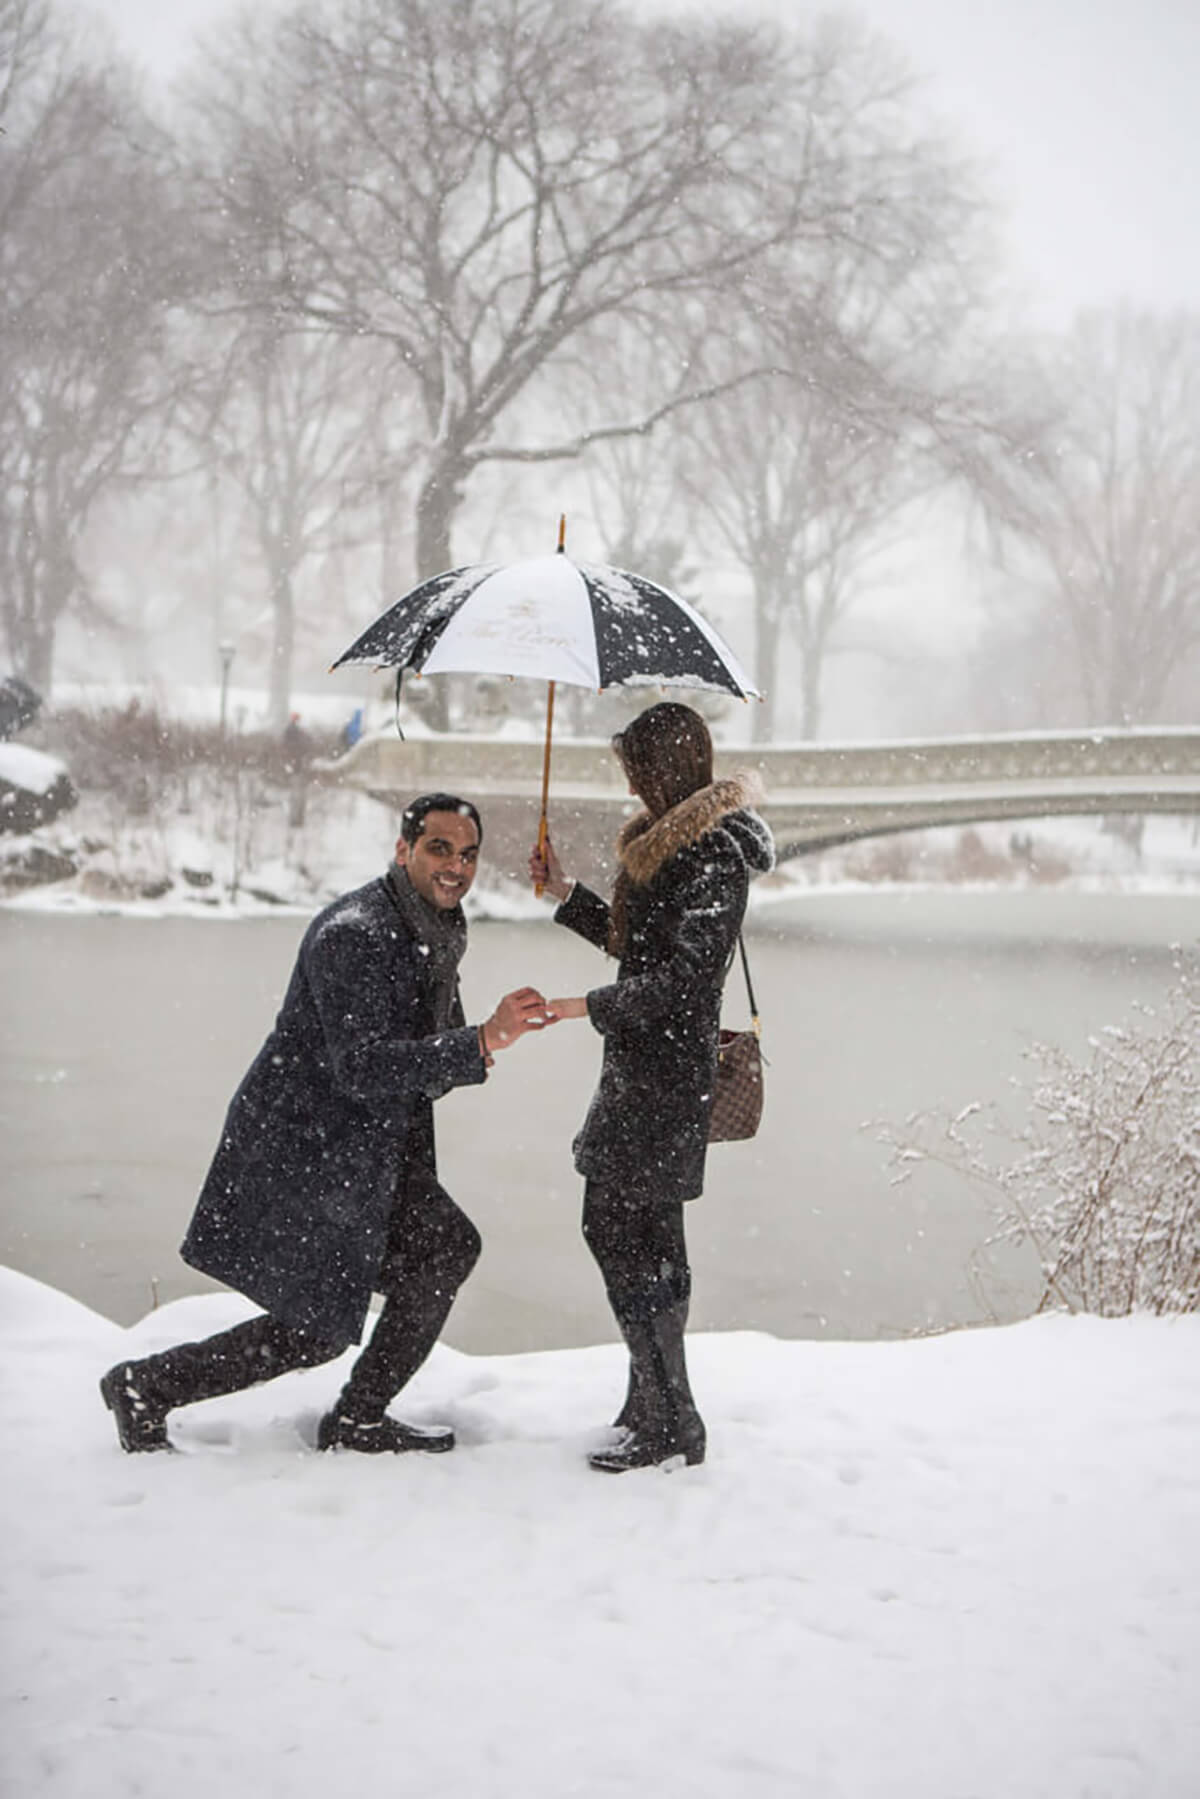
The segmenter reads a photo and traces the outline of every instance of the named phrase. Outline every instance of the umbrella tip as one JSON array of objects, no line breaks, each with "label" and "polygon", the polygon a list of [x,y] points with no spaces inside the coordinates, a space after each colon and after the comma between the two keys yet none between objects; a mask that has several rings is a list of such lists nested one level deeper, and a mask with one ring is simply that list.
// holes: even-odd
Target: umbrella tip
[{"label": "umbrella tip", "polygon": [[560,514],[557,549],[557,553],[564,553],[565,549],[566,518],[565,513]]}]

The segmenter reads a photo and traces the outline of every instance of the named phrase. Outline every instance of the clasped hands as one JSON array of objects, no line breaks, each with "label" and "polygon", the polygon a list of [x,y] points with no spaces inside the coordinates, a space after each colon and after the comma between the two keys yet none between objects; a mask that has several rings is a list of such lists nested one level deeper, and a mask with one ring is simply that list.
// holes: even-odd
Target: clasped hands
[{"label": "clasped hands", "polygon": [[479,1027],[482,1046],[489,1055],[508,1046],[530,1030],[540,1030],[558,1021],[551,1004],[536,989],[526,986],[506,994],[498,1003],[492,1015]]},{"label": "clasped hands", "polygon": [[509,1046],[528,1031],[543,1029],[563,1019],[581,1017],[586,1014],[586,1001],[582,998],[563,998],[546,1000],[536,989],[525,987],[505,995],[498,1003],[493,1013],[479,1029],[482,1047],[489,1056]]}]

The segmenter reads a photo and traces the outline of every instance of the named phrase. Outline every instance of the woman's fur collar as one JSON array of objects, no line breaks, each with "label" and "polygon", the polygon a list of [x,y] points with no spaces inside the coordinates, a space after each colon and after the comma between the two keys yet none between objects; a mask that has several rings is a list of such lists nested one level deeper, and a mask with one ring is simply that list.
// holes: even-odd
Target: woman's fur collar
[{"label": "woman's fur collar", "polygon": [[721,779],[699,790],[655,820],[645,811],[627,822],[617,837],[617,853],[622,868],[636,885],[646,885],[672,857],[716,828],[726,816],[743,808],[760,805],[763,795],[762,781],[755,770],[742,770],[732,777]]}]

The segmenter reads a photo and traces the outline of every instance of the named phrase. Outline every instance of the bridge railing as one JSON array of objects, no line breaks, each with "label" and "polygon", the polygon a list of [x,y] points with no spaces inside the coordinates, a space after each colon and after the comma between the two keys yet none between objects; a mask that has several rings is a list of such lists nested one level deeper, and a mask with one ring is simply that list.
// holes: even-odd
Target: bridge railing
[{"label": "bridge railing", "polygon": [[[1200,729],[1178,729],[1003,735],[853,744],[719,746],[716,758],[719,773],[749,766],[761,771],[768,794],[800,790],[921,789],[1086,780],[1147,780],[1200,775]],[[387,732],[364,738],[334,766],[343,779],[375,791],[405,793],[440,784],[479,787],[481,791],[528,792],[541,781],[541,742],[453,733],[400,739]],[[595,791],[598,797],[624,794],[626,784],[607,741],[561,738],[553,746],[553,781],[559,791]]]},{"label": "bridge railing", "polygon": [[1051,781],[1098,777],[1200,775],[1200,730],[1178,728],[1152,730],[1000,735],[846,745],[772,746],[764,752],[754,751],[752,759],[789,788],[925,787],[1002,782]]},{"label": "bridge railing", "polygon": [[[776,835],[781,858],[828,849],[868,837],[933,827],[1053,816],[1200,812],[1200,730],[1162,729],[895,741],[871,744],[727,746],[717,751],[718,774],[753,766],[762,773],[766,794],[764,812]],[[363,740],[328,770],[335,777],[395,803],[421,792],[443,787],[488,803],[489,832],[502,838],[509,820],[515,845],[528,835],[529,811],[541,790],[542,746],[537,740],[445,734],[400,739],[384,733]],[[603,856],[630,804],[623,775],[607,742],[563,738],[554,745],[551,790],[559,846],[570,848],[585,879],[604,873]]]}]

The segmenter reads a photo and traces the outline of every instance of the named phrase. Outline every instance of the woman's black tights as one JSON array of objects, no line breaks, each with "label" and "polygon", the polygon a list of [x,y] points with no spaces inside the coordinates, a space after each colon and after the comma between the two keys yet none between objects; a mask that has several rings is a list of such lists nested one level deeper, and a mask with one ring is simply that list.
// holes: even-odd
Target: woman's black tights
[{"label": "woman's black tights", "polygon": [[684,1229],[682,1202],[667,1201],[590,1179],[584,1188],[583,1235],[599,1267],[615,1315],[623,1330],[680,1307],[685,1313],[692,1289]]}]

